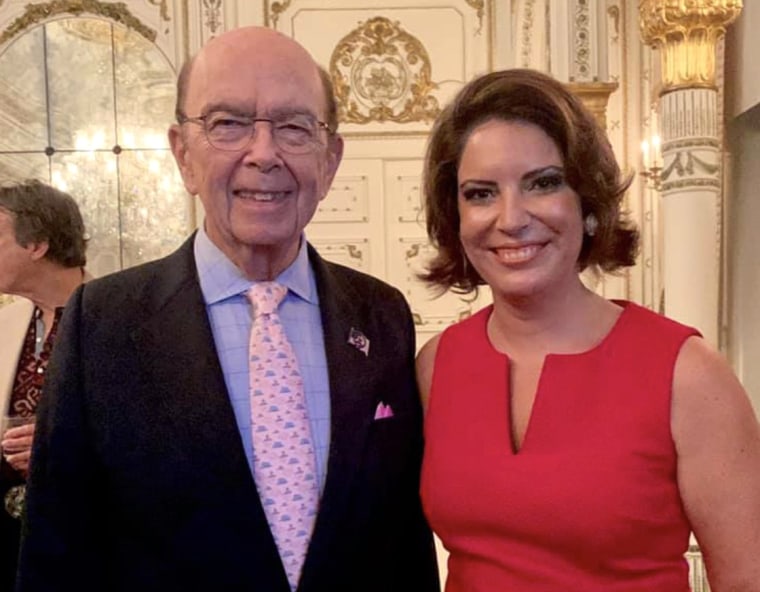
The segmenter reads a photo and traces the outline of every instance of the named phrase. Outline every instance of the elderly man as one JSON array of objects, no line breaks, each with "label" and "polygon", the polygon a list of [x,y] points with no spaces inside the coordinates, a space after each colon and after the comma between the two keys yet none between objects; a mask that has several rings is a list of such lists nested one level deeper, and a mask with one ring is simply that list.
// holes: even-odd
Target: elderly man
[{"label": "elderly man", "polygon": [[431,592],[439,590],[432,538],[422,514],[418,491],[422,442],[421,409],[414,377],[414,330],[410,311],[400,292],[376,279],[324,261],[307,242],[303,231],[328,189],[341,160],[343,146],[329,79],[300,45],[270,29],[251,27],[231,31],[211,40],[179,74],[177,120],[168,133],[187,191],[199,196],[205,210],[205,225],[176,252],[164,259],[91,282],[76,293],[65,315],[38,424],[27,503],[28,516],[20,561],[20,591],[91,590],[123,591],[338,591]]},{"label": "elderly man", "polygon": [[[33,422],[41,394],[41,388],[63,307],[73,292],[83,282],[86,244],[83,220],[76,202],[68,195],[36,180],[0,186],[0,292],[20,296],[15,302],[0,309],[0,409],[3,427],[0,469],[0,590],[13,590],[15,577],[25,486],[34,431]],[[19,426],[8,429],[8,424]]]}]

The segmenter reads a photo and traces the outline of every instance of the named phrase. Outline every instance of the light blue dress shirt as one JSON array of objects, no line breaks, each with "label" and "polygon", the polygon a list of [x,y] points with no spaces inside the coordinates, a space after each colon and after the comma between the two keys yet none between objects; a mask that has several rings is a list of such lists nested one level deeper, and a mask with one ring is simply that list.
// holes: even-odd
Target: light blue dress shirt
[{"label": "light blue dress shirt", "polygon": [[[253,449],[251,435],[248,359],[248,348],[252,319],[252,306],[245,295],[252,284],[241,272],[211,241],[202,227],[197,233],[194,243],[194,251],[199,280],[218,355],[250,469],[253,471]],[[293,346],[304,383],[306,401],[315,449],[320,492],[324,490],[330,437],[330,409],[329,382],[318,296],[314,274],[308,260],[305,238],[302,234],[300,250],[295,261],[275,279],[289,289],[278,310],[286,334]]]}]

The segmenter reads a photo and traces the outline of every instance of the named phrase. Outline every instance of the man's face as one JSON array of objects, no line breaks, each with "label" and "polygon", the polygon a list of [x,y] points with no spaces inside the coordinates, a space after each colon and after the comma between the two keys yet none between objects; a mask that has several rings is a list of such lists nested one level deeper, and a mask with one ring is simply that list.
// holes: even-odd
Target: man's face
[{"label": "man's face", "polygon": [[[256,122],[254,137],[246,147],[235,151],[226,151],[210,145],[202,125],[190,122],[169,130],[173,151],[188,191],[199,196],[205,208],[205,229],[211,240],[250,276],[262,279],[275,275],[290,264],[297,253],[301,233],[313,216],[319,201],[326,195],[342,155],[342,140],[320,129],[317,143],[305,154],[290,154],[280,149],[274,140],[270,122]],[[241,29],[227,34],[211,42],[196,59],[190,75],[184,110],[188,117],[197,117],[220,111],[263,118],[275,118],[292,113],[305,114],[316,120],[324,120],[326,107],[323,88],[315,65],[309,56],[291,40],[267,30]]]},{"label": "man's face", "polygon": [[22,288],[23,278],[33,261],[34,245],[20,246],[16,239],[14,216],[9,212],[0,207],[0,293],[17,294]]}]

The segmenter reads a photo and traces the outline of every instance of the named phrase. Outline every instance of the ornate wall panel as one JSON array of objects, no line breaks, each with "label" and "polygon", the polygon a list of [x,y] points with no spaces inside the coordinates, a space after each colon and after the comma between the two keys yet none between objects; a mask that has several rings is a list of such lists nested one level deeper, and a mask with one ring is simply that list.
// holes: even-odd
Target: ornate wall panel
[{"label": "ornate wall panel", "polygon": [[339,107],[340,129],[346,141],[345,155],[332,188],[307,230],[307,235],[324,257],[381,277],[399,288],[409,297],[422,343],[431,335],[479,306],[450,293],[437,300],[415,276],[429,252],[420,207],[420,178],[426,139],[435,116],[466,81],[491,69],[493,61],[493,0],[408,0],[386,6],[373,0],[269,0],[261,2],[265,24],[300,41],[332,75]]},{"label": "ornate wall panel", "polygon": [[435,293],[430,290],[416,278],[416,274],[422,270],[426,261],[434,254],[425,238],[402,237],[390,245],[394,260],[404,263],[400,265],[395,265],[390,278],[396,286],[400,286],[411,306],[418,332],[432,335],[438,333],[452,323],[467,317],[482,306],[481,302],[476,302],[451,293],[435,298]]},{"label": "ornate wall panel", "polygon": [[396,160],[388,159],[385,163],[385,178],[386,194],[396,196],[387,203],[386,216],[388,233],[386,251],[387,260],[392,263],[388,266],[388,280],[404,292],[412,308],[421,343],[450,324],[470,315],[489,301],[489,294],[483,291],[477,299],[472,296],[463,296],[449,292],[439,297],[416,278],[417,274],[423,270],[425,262],[434,254],[427,241],[420,203],[420,172],[423,161],[416,159]]},{"label": "ornate wall panel", "polygon": [[370,193],[369,180],[366,175],[348,176],[350,175],[342,174],[337,176],[330,190],[326,199],[321,202],[313,220],[317,223],[344,222],[365,223],[369,221],[369,205]]},{"label": "ornate wall panel", "polygon": [[352,268],[365,273],[370,273],[371,263],[371,246],[367,238],[343,239],[317,238],[312,238],[311,242],[324,258],[329,260]]},{"label": "ornate wall panel", "polygon": [[426,134],[440,107],[448,101],[463,83],[475,75],[489,70],[492,59],[492,0],[419,0],[383,7],[373,0],[335,0],[327,6],[320,0],[288,0],[264,2],[266,24],[295,38],[310,50],[317,60],[331,72],[336,88],[344,134]]},{"label": "ornate wall panel", "polygon": [[348,157],[344,159],[328,194],[320,204],[314,218],[306,230],[307,237],[325,258],[383,278],[387,275],[383,256],[384,234],[384,218],[382,161],[376,158],[356,159]]}]

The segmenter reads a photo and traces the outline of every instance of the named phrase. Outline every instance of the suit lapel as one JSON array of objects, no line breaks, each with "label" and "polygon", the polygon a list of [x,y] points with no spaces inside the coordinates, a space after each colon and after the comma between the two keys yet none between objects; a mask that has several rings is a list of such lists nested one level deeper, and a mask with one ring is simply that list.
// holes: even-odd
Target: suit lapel
[{"label": "suit lapel", "polygon": [[173,434],[186,434],[188,447],[199,455],[203,470],[215,472],[225,483],[235,478],[250,481],[253,499],[258,499],[239,435],[237,425],[224,380],[196,271],[191,238],[174,254],[164,260],[159,280],[153,283],[154,292],[145,312],[145,320],[132,336],[146,374],[146,383],[161,385],[161,408],[169,411],[163,421],[170,422]]},{"label": "suit lapel", "polygon": [[340,523],[340,514],[347,505],[347,497],[358,467],[362,462],[366,441],[373,418],[375,401],[368,394],[367,384],[374,382],[375,369],[370,356],[366,355],[349,342],[349,335],[352,328],[362,332],[361,297],[351,286],[335,276],[310,246],[310,258],[317,281],[326,356],[329,375],[331,410],[331,439],[325,487],[305,568],[318,565],[321,561],[315,555],[324,557],[331,545],[330,538],[336,535],[333,525]]}]

